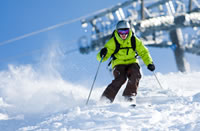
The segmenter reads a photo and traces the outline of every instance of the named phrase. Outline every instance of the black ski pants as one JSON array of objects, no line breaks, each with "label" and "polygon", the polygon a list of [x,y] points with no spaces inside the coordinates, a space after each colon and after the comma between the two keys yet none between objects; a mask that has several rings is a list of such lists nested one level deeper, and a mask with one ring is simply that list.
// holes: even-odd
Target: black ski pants
[{"label": "black ski pants", "polygon": [[126,86],[124,90],[122,95],[125,97],[130,97],[134,95],[137,95],[137,91],[139,83],[139,81],[141,78],[140,68],[138,64],[136,63],[132,63],[134,64],[124,65],[119,65],[115,66],[114,70],[113,71],[114,79],[111,84],[109,84],[107,88],[104,91],[101,98],[105,98],[104,97],[110,100],[110,102],[113,102],[118,92],[121,87],[126,81],[128,79],[127,85]]}]

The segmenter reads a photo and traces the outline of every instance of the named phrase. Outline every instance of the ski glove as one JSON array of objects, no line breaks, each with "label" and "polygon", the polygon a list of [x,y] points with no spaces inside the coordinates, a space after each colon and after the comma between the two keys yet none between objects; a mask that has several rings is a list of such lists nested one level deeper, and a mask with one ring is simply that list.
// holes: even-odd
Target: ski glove
[{"label": "ski glove", "polygon": [[103,48],[102,50],[101,48],[100,55],[101,58],[106,56],[107,52],[107,48]]},{"label": "ski glove", "polygon": [[152,64],[149,64],[147,68],[151,71],[154,71],[155,70],[155,66],[152,62]]}]

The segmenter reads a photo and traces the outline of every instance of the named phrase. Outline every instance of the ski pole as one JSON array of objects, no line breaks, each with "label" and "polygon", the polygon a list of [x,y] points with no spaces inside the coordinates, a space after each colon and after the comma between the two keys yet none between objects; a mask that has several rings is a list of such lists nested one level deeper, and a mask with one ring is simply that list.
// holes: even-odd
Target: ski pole
[{"label": "ski pole", "polygon": [[91,95],[94,85],[94,84],[96,80],[97,75],[101,64],[104,57],[105,56],[103,56],[100,61],[98,66],[97,71],[92,84],[89,94],[86,104],[87,105],[89,101]]},{"label": "ski pole", "polygon": [[158,83],[163,90],[163,87],[162,87],[160,82],[157,77],[154,71],[153,72],[153,73]]}]

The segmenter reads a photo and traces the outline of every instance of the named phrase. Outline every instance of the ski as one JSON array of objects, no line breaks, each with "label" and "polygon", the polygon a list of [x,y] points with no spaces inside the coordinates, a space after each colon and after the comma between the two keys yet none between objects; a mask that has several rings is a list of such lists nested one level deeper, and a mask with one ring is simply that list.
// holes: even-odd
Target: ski
[{"label": "ski", "polygon": [[130,107],[135,108],[136,106],[136,104],[131,104]]}]

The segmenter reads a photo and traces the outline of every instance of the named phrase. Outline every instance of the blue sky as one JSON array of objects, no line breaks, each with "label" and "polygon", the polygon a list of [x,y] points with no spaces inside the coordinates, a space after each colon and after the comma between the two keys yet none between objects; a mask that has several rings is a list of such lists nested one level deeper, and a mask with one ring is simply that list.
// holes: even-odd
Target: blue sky
[{"label": "blue sky", "polygon": [[[1,18],[0,23],[0,43],[7,40],[29,33],[49,27],[63,22],[72,20],[92,13],[105,8],[111,7],[116,4],[120,2],[124,2],[124,0],[70,0],[72,1],[64,0],[18,0],[0,0],[0,14]],[[34,66],[38,64],[38,60],[46,51],[50,47],[55,43],[59,45],[64,52],[69,50],[78,48],[77,41],[82,35],[88,35],[81,27],[80,21],[78,21],[49,31],[45,32],[3,45],[0,45],[0,70],[3,71],[8,68],[8,64],[12,64],[18,66],[23,65],[30,64]],[[61,73],[64,79],[74,82],[79,82],[84,83],[84,81],[89,85],[93,79],[98,65],[98,61],[96,61],[96,57],[97,51],[92,52],[87,55],[83,55],[78,52],[62,55],[62,59],[59,61],[62,67]],[[153,58],[154,62],[156,66],[156,72],[166,73],[173,72],[177,72],[176,66],[173,53],[171,49],[149,48],[151,54]],[[102,64],[97,81],[97,83],[101,85],[105,85],[109,83],[112,78],[111,74],[106,70],[107,62]],[[191,64],[191,67],[196,70],[200,70],[198,66],[200,62],[197,56],[188,54],[187,53],[186,58]],[[146,68],[142,66],[144,75],[153,75]]]}]

